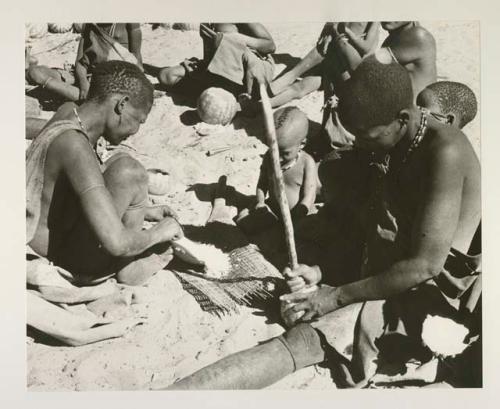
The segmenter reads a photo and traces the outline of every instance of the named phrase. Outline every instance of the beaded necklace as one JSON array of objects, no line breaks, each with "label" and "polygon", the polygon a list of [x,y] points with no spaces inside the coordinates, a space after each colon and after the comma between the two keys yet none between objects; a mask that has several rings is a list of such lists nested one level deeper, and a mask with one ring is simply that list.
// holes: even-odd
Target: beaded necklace
[{"label": "beaded necklace", "polygon": [[427,116],[428,112],[425,108],[419,107],[421,113],[420,124],[415,136],[402,161],[402,163],[406,163],[406,162],[413,151],[418,148],[422,141],[425,135],[427,128]]},{"label": "beaded necklace", "polygon": [[[419,126],[415,135],[401,162],[401,165],[404,165],[407,161],[414,150],[415,150],[419,147],[424,137],[427,130],[427,115],[429,111],[425,108],[419,107],[421,112],[421,116]],[[376,161],[372,162],[371,165],[376,165],[383,169],[384,169],[384,173],[388,173],[391,165],[391,154],[386,154],[382,162]]]},{"label": "beaded necklace", "polygon": [[73,112],[79,124],[81,129],[85,135],[88,135],[87,129],[86,128],[83,124],[81,119],[77,111],[76,107],[73,107]]}]

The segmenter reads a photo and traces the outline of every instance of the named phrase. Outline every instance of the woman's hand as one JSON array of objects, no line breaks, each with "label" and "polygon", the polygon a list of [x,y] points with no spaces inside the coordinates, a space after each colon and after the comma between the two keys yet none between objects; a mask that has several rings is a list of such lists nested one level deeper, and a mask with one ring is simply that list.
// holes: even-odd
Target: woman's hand
[{"label": "woman's hand", "polygon": [[284,269],[283,274],[287,280],[287,284],[291,293],[298,292],[310,287],[314,286],[320,282],[322,277],[321,271],[318,266],[311,266],[300,264],[296,269],[292,270],[288,267]]},{"label": "woman's hand", "polygon": [[167,217],[170,217],[178,221],[178,216],[176,212],[169,206],[165,204],[161,205],[153,206],[147,208],[145,216],[146,221],[154,222],[158,222],[162,220]]},{"label": "woman's hand", "polygon": [[292,325],[298,322],[306,322],[322,316],[337,309],[342,307],[338,295],[337,288],[325,285],[321,285],[316,291],[306,291],[298,292],[282,295],[280,299],[282,303],[282,317],[287,325]]}]

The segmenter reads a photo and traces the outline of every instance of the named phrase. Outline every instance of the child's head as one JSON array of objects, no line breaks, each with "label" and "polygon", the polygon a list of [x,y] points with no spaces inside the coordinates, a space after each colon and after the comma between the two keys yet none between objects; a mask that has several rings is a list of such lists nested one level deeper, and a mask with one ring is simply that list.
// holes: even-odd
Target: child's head
[{"label": "child's head", "polygon": [[417,98],[417,105],[427,108],[433,113],[437,114],[443,118],[446,123],[461,129],[476,117],[477,111],[477,100],[472,90],[467,86],[461,83],[449,81],[440,81],[430,85],[420,92]]},{"label": "child's head", "polygon": [[309,122],[307,117],[298,107],[286,107],[278,110],[274,113],[277,141],[282,165],[286,164],[295,159],[305,143],[309,128]]},{"label": "child's head", "polygon": [[383,29],[389,32],[394,31],[402,27],[411,23],[413,23],[410,21],[384,21],[380,23]]},{"label": "child's head", "polygon": [[396,62],[384,63],[380,62],[374,54],[364,59],[352,74],[350,79],[339,86],[338,93],[339,100],[338,113],[340,121],[347,131],[355,136],[355,145],[361,148],[369,150],[385,150],[390,149],[401,139],[406,129],[402,124],[403,116],[407,118],[410,110],[414,105],[411,79],[406,69]]},{"label": "child's head", "polygon": [[137,132],[141,124],[144,123],[151,109],[153,101],[153,86],[136,65],[123,61],[108,61],[96,66],[93,72],[87,101],[99,104],[106,113],[106,126],[104,136],[111,144],[118,144],[123,140]]}]

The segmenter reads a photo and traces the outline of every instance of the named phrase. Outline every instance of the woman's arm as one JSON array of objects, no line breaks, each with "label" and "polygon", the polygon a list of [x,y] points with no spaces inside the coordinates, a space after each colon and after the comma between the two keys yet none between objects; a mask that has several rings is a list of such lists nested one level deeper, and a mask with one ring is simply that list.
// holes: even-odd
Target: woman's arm
[{"label": "woman's arm", "polygon": [[128,36],[129,51],[137,58],[140,67],[142,68],[142,56],[141,52],[142,40],[142,32],[140,26],[140,24],[136,23],[130,23],[126,24],[126,28]]}]

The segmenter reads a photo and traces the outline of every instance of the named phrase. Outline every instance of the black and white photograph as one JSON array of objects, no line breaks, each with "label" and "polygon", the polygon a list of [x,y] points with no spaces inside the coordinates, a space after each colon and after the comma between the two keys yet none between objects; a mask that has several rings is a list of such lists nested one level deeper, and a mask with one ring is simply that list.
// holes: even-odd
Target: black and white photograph
[{"label": "black and white photograph", "polygon": [[25,23],[26,311],[26,385],[28,391],[231,390],[251,389],[306,390],[482,387],[482,312],[480,116],[480,25],[478,21],[331,21],[304,22],[35,23]]}]

